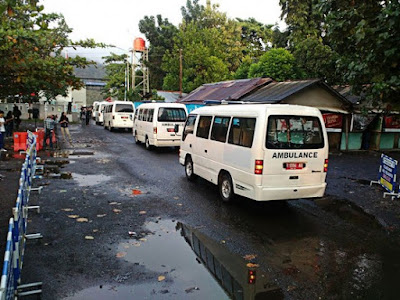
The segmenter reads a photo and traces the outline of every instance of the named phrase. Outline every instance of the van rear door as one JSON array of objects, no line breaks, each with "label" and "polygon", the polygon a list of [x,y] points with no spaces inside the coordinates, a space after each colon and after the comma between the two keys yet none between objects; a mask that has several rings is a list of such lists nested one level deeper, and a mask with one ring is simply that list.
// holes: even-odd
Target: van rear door
[{"label": "van rear door", "polygon": [[325,159],[327,159],[328,152],[326,136],[321,119],[317,116],[277,115],[270,115],[268,118],[266,141],[265,140],[266,150],[264,156],[264,160],[262,185],[266,187],[290,187],[319,185],[325,182],[326,173],[324,169]]},{"label": "van rear door", "polygon": [[157,140],[180,140],[182,135],[183,129],[186,119],[186,112],[184,108],[178,107],[160,107],[158,111],[157,122]]},{"label": "van rear door", "polygon": [[115,122],[117,122],[120,124],[124,124],[132,126],[132,117],[134,110],[133,103],[127,103],[125,104],[116,104],[115,107]]}]

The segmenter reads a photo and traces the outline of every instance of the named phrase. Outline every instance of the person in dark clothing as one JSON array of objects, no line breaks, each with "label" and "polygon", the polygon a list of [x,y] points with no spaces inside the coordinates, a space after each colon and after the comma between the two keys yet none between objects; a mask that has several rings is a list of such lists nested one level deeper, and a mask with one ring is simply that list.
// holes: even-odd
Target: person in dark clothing
[{"label": "person in dark clothing", "polygon": [[5,119],[5,125],[6,133],[5,137],[9,137],[12,136],[13,133],[14,121],[13,115],[11,111],[8,111],[8,112]]},{"label": "person in dark clothing", "polygon": [[89,125],[89,122],[91,118],[92,111],[90,107],[89,106],[86,110],[86,125]]},{"label": "person in dark clothing", "polygon": [[19,126],[21,122],[20,116],[21,118],[21,112],[18,107],[17,105],[14,105],[13,109],[14,123],[17,131],[19,130]]},{"label": "person in dark clothing", "polygon": [[66,135],[68,138],[70,143],[72,144],[72,141],[70,133],[68,128],[69,120],[65,113],[66,112],[62,112],[61,117],[60,116],[59,122],[61,129],[61,133],[63,137],[64,143],[66,140]]}]

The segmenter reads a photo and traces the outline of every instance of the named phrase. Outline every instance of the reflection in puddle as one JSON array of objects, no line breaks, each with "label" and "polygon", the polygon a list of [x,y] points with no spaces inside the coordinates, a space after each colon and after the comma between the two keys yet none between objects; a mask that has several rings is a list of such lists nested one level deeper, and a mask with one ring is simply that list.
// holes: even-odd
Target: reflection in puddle
[{"label": "reflection in puddle", "polygon": [[[255,263],[248,268],[248,262],[241,257],[228,251],[224,245],[217,242],[184,224],[168,221],[161,221],[157,223],[151,221],[146,228],[152,233],[143,238],[127,240],[119,245],[117,251],[117,256],[136,265],[140,265],[155,273],[153,281],[132,285],[93,287],[82,291],[67,299],[198,299],[235,299],[239,300],[252,299],[283,299],[282,293],[270,276],[258,269]],[[255,275],[255,280],[252,285],[249,280],[251,274]]]},{"label": "reflection in puddle", "polygon": [[110,176],[102,175],[83,175],[75,173],[72,173],[72,175],[73,179],[77,181],[79,186],[93,186],[106,181],[110,180],[111,177]]}]

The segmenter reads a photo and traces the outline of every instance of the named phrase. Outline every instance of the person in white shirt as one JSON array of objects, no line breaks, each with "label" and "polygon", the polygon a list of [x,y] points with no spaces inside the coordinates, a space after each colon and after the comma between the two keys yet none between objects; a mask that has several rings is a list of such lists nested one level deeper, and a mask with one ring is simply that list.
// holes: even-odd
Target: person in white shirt
[{"label": "person in white shirt", "polygon": [[0,110],[0,151],[7,151],[4,148],[4,139],[6,130],[5,129],[5,125],[4,112]]}]

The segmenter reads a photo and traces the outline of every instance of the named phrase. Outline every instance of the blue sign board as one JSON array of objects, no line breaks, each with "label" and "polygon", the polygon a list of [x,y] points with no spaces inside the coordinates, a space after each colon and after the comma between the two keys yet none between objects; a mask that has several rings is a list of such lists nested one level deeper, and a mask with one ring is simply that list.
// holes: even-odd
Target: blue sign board
[{"label": "blue sign board", "polygon": [[381,159],[379,171],[379,176],[378,180],[379,184],[389,192],[392,193],[394,192],[397,184],[396,181],[397,170],[397,166],[398,162],[392,158],[386,155],[382,154]]}]

